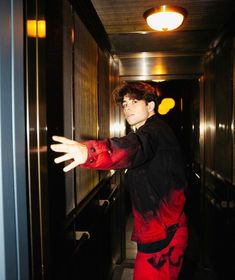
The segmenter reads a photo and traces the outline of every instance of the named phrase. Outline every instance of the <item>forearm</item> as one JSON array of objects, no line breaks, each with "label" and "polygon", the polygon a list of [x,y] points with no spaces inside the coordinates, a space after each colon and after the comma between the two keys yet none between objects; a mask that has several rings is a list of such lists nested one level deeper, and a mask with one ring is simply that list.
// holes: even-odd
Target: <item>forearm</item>
[{"label": "forearm", "polygon": [[138,135],[131,133],[126,136],[118,138],[110,138],[103,140],[92,140],[81,143],[61,136],[53,136],[53,140],[60,143],[51,145],[51,149],[56,152],[64,153],[64,155],[56,158],[54,162],[59,163],[70,160],[74,160],[62,169],[66,172],[77,166],[84,168],[90,168],[102,170],[134,168],[138,166],[150,159],[153,155],[152,145],[148,144],[152,142],[148,134]]},{"label": "forearm", "polygon": [[80,167],[85,168],[90,168],[102,170],[118,169],[122,169],[129,168],[131,165],[131,155],[126,148],[121,148],[116,145],[112,139],[108,139],[104,140],[92,140],[85,142],[81,143],[87,146],[88,155],[87,159],[85,163],[80,165]]}]

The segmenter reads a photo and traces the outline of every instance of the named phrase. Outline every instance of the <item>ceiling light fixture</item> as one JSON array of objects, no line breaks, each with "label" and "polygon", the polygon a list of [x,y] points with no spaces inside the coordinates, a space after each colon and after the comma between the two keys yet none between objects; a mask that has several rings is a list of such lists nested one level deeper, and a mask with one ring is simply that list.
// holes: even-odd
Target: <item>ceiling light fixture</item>
[{"label": "ceiling light fixture", "polygon": [[148,10],[144,12],[143,16],[145,19],[148,25],[153,29],[159,31],[169,31],[173,30],[177,28],[182,24],[184,20],[187,15],[187,11],[183,8],[177,6],[163,5],[162,6],[154,8],[148,9]]}]

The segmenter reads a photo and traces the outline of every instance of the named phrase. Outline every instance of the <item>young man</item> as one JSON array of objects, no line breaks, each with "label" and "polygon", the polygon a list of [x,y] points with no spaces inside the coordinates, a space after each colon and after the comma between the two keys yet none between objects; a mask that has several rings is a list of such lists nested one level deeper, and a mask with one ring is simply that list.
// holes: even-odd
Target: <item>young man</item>
[{"label": "young man", "polygon": [[92,140],[80,143],[58,136],[53,136],[53,140],[61,143],[50,145],[53,151],[66,153],[64,155],[56,158],[54,162],[58,163],[68,160],[74,160],[64,168],[65,172],[79,165],[83,168],[106,169],[128,169],[125,178],[131,197],[133,207],[134,225],[132,236],[132,240],[136,241],[138,250],[135,263],[134,280],[177,280],[180,271],[187,242],[187,232],[186,219],[183,210],[185,202],[184,190],[186,182],[180,151],[177,141],[171,130],[157,115],[158,99],[154,88],[144,82],[132,82],[124,84],[115,91],[115,101],[122,105],[124,115],[127,121],[133,129],[127,136],[102,140]]}]

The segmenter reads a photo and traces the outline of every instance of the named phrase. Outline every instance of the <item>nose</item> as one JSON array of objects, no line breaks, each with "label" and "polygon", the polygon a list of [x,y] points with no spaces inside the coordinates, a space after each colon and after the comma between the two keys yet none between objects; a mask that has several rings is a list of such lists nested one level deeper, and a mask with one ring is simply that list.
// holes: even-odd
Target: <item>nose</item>
[{"label": "nose", "polygon": [[129,105],[125,107],[123,111],[125,115],[129,114],[131,110],[130,106]]},{"label": "nose", "polygon": [[131,103],[126,103],[125,107],[124,108],[125,112],[126,111],[130,110],[131,106]]}]

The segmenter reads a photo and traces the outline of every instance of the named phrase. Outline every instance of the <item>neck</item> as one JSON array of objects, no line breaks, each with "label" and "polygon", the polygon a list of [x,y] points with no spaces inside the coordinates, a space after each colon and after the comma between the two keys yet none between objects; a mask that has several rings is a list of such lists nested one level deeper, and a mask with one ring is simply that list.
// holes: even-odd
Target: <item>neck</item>
[{"label": "neck", "polygon": [[152,110],[149,114],[148,118],[149,118],[154,115],[155,115],[155,112],[153,111]]},{"label": "neck", "polygon": [[141,127],[141,126],[145,124],[146,120],[156,114],[155,113],[153,110],[152,112],[150,112],[147,119],[141,123],[137,125],[132,127],[134,131],[135,131]]}]

